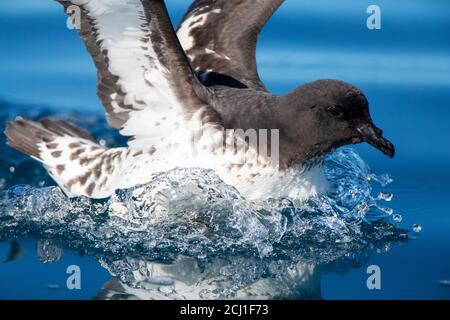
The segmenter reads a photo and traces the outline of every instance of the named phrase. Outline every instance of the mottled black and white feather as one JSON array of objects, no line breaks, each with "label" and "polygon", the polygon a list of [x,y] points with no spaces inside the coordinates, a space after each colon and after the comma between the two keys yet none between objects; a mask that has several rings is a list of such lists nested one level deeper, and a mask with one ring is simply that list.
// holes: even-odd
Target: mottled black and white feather
[{"label": "mottled black and white feather", "polygon": [[194,69],[206,85],[223,85],[240,88],[247,87],[253,89],[267,91],[258,74],[256,60],[256,48],[258,36],[266,23],[285,0],[197,0],[191,5],[178,28],[177,34],[184,49]]},{"label": "mottled black and white feather", "polygon": [[[10,145],[44,163],[50,174],[70,196],[86,195],[97,198],[109,196],[118,188],[130,187],[146,181],[152,173],[171,169],[170,158],[186,159],[192,137],[204,133],[210,136],[221,130],[219,118],[214,110],[198,98],[195,92],[195,86],[201,86],[191,69],[171,23],[163,0],[58,0],[66,10],[73,5],[77,6],[81,15],[80,35],[95,63],[98,74],[98,94],[105,108],[109,123],[123,135],[130,137],[127,148],[108,149],[101,146],[85,131],[65,122],[48,119],[38,122],[21,120],[10,124],[6,132]],[[150,162],[159,164],[150,167]]]},{"label": "mottled black and white feather", "polygon": [[60,0],[66,9],[71,5],[77,5],[81,10],[81,24],[79,32],[96,65],[98,73],[98,94],[106,110],[109,123],[115,128],[120,129],[123,135],[134,137],[132,144],[139,144],[139,138],[155,140],[162,136],[166,137],[177,130],[184,122],[189,121],[193,114],[200,111],[203,121],[218,121],[216,114],[195,95],[194,87],[197,83],[183,52],[169,19],[164,2],[160,0]]}]

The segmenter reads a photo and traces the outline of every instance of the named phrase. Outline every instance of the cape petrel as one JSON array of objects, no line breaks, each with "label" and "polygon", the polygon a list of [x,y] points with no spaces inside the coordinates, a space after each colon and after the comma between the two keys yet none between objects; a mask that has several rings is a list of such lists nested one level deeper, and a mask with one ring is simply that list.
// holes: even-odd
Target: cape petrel
[{"label": "cape petrel", "polygon": [[[395,154],[394,147],[373,123],[369,111],[367,99],[361,91],[349,84],[335,80],[321,80],[306,84],[285,95],[272,95],[258,77],[256,58],[256,43],[261,30],[284,0],[195,0],[175,33],[163,0],[58,0],[66,9],[75,4],[80,9],[81,19],[79,33],[94,61],[98,72],[98,95],[105,109],[108,123],[129,139],[127,147],[115,148],[104,147],[87,132],[69,123],[55,119],[44,119],[40,121],[18,120],[9,124],[5,132],[9,145],[43,163],[49,173],[68,196],[85,196],[93,198],[107,198],[117,189],[127,188],[148,182],[154,174],[180,167],[213,169],[226,183],[234,186],[245,196],[251,199],[279,196],[303,198],[326,190],[326,183],[318,161],[311,161],[343,145],[367,142],[392,158]],[[261,144],[252,143],[246,135],[228,133],[234,130],[274,133],[275,139],[266,138],[267,145],[277,146],[278,151],[261,153]]]}]

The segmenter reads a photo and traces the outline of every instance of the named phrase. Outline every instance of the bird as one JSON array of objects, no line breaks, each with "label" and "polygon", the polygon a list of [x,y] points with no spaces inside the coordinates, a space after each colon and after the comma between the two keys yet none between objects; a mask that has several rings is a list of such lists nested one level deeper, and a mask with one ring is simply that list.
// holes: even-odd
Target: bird
[{"label": "bird", "polygon": [[[98,78],[98,95],[105,109],[108,123],[128,139],[127,146],[115,148],[104,147],[89,133],[71,123],[49,117],[38,121],[20,119],[9,123],[5,131],[10,146],[40,162],[68,197],[83,196],[96,199],[109,198],[116,190],[135,187],[150,181],[155,174],[179,168],[200,168],[214,171],[224,182],[234,187],[245,197],[252,200],[285,197],[302,199],[325,192],[329,188],[321,166],[323,156],[342,146],[367,142],[391,158],[395,155],[395,147],[374,123],[370,114],[368,100],[361,90],[343,81],[326,79],[303,84],[291,92],[279,95],[270,93],[257,73],[256,48],[261,30],[282,4],[284,0],[197,0],[192,2],[175,32],[165,2],[161,0],[57,0],[68,12],[72,5],[79,9],[79,33],[96,66]],[[256,143],[251,133],[257,133]]]}]

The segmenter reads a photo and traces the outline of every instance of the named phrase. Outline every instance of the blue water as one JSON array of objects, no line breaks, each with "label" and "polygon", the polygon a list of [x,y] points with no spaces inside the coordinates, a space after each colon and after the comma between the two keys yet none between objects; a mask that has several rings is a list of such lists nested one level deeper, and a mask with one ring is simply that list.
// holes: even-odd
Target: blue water
[{"label": "blue water", "polygon": [[[394,193],[393,201],[383,205],[394,209],[403,219],[397,226],[411,231],[415,223],[422,227],[420,234],[409,233],[409,240],[383,241],[369,249],[351,245],[343,258],[333,246],[322,248],[317,240],[308,245],[318,256],[310,257],[296,252],[294,247],[280,251],[289,258],[274,257],[259,259],[243,254],[229,255],[227,263],[217,262],[213,254],[203,267],[204,273],[193,271],[190,263],[169,260],[161,263],[192,271],[195,279],[201,278],[227,266],[247,284],[268,277],[262,272],[251,272],[243,266],[254,265],[256,270],[268,268],[267,275],[283,278],[284,273],[272,271],[274,261],[288,261],[302,266],[315,265],[315,270],[307,282],[313,288],[305,289],[300,282],[297,288],[283,288],[289,297],[301,298],[309,297],[331,299],[450,299],[450,287],[439,282],[450,279],[450,217],[448,213],[450,142],[448,124],[450,117],[450,23],[448,19],[450,4],[446,0],[375,1],[382,8],[382,30],[370,31],[365,26],[369,1],[305,0],[298,1],[288,0],[263,31],[258,48],[258,60],[261,77],[270,89],[276,93],[286,92],[305,82],[322,78],[334,78],[348,81],[361,88],[369,99],[374,120],[397,146],[397,157],[391,161],[366,145],[354,147],[374,172],[390,174],[395,181],[384,188],[375,183],[371,188],[374,195],[381,191]],[[2,122],[18,113],[36,116],[45,113],[66,115],[75,109],[80,112],[80,119],[97,119],[103,110],[96,96],[96,77],[93,65],[76,33],[65,28],[65,18],[59,5],[49,0],[13,0],[0,2],[0,93]],[[137,283],[125,277],[131,268],[124,267],[123,258],[107,252],[96,252],[92,246],[69,241],[47,234],[51,247],[64,249],[61,259],[51,254],[53,263],[42,263],[35,250],[43,245],[42,234],[11,234],[9,229],[1,228],[0,259],[7,256],[14,238],[20,249],[13,262],[0,264],[0,299],[43,298],[89,299],[95,297],[106,283],[110,285],[118,278],[129,286]],[[15,184],[52,185],[38,165],[27,161],[14,152],[1,146],[0,189],[8,190]],[[82,290],[69,291],[66,287],[66,268],[70,265],[80,265],[82,272]],[[382,289],[373,291],[366,288],[368,265],[379,265],[382,272]],[[178,21],[190,1],[167,1],[174,22]],[[116,143],[118,139],[102,126],[88,124],[100,136]],[[74,236],[73,230],[65,230],[64,237]],[[122,261],[120,269],[110,260]],[[124,248],[133,247],[122,238]],[[353,242],[361,241],[361,237],[353,236]],[[323,256],[333,257],[324,263]],[[41,231],[49,226],[39,225]],[[153,257],[160,264],[161,257]],[[357,174],[348,168],[348,174]],[[12,165],[16,172],[9,172]]]}]

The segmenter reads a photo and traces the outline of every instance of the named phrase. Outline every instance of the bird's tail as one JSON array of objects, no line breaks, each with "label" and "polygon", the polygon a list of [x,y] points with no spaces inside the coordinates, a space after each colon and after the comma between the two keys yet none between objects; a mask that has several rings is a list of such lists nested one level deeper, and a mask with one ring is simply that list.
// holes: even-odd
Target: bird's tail
[{"label": "bird's tail", "polygon": [[43,163],[48,172],[68,196],[87,196],[95,198],[104,198],[110,196],[114,191],[114,177],[120,169],[126,149],[122,148],[112,149],[107,149],[103,147],[86,131],[67,122],[53,119],[44,119],[38,122],[26,120],[20,120],[9,123],[5,131],[10,146],[21,152],[26,154]]}]

